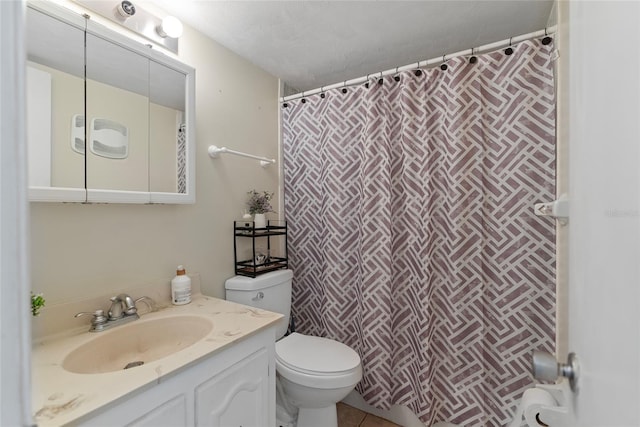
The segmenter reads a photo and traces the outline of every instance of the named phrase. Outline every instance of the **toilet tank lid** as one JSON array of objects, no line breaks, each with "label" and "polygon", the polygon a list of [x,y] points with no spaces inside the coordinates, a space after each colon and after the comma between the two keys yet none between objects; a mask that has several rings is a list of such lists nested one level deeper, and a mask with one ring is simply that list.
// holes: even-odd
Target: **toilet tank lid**
[{"label": "toilet tank lid", "polygon": [[237,290],[250,291],[262,289],[277,285],[292,279],[292,271],[287,269],[270,272],[260,275],[255,278],[252,278],[244,276],[235,276],[226,280],[225,285],[225,289],[230,290]]}]

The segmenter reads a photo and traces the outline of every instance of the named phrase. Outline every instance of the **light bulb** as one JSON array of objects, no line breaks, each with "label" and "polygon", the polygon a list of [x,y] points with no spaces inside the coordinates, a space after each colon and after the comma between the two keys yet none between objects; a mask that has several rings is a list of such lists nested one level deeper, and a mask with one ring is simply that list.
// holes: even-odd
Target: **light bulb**
[{"label": "light bulb", "polygon": [[183,30],[183,26],[180,20],[175,17],[171,16],[166,16],[162,21],[162,23],[157,29],[158,34],[162,37],[179,38],[182,34]]}]

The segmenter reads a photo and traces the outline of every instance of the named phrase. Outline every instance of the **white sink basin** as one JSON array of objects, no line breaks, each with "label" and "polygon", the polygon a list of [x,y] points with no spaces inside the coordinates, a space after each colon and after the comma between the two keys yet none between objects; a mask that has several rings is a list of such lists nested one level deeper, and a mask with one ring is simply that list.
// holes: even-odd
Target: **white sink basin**
[{"label": "white sink basin", "polygon": [[71,373],[93,374],[117,371],[137,366],[160,359],[184,349],[194,344],[209,334],[213,327],[212,322],[206,318],[195,316],[176,316],[149,320],[141,319],[125,325],[117,326],[110,330],[96,333],[96,337],[90,341],[72,350],[65,358],[63,362],[63,368]]}]

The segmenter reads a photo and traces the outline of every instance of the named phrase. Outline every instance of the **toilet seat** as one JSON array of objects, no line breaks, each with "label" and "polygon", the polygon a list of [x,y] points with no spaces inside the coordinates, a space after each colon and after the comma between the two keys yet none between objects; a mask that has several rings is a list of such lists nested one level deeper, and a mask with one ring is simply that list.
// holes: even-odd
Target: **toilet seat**
[{"label": "toilet seat", "polygon": [[276,371],[285,378],[293,382],[310,387],[321,388],[337,388],[355,385],[362,378],[362,370],[359,356],[353,349],[337,341],[320,337],[309,336],[297,333],[293,333],[276,343]]}]

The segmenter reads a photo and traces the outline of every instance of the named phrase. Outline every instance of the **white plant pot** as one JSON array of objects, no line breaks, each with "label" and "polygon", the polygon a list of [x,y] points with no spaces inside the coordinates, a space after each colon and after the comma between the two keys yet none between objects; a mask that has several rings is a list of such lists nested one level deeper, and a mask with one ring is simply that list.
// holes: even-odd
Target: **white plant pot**
[{"label": "white plant pot", "polygon": [[266,219],[265,214],[260,214],[256,213],[255,215],[254,213],[254,224],[255,228],[266,228]]}]

